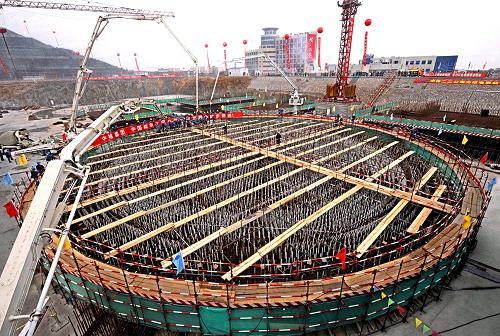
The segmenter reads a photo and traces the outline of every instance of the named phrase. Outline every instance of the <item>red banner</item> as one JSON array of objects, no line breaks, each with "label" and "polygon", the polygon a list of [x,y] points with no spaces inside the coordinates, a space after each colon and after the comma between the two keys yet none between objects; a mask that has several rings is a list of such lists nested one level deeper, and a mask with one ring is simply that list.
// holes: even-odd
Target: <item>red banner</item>
[{"label": "red banner", "polygon": [[[98,146],[113,140],[129,135],[149,130],[154,129],[160,124],[162,120],[158,120],[137,125],[133,125],[118,129],[114,131],[105,133],[98,138],[92,145],[93,147]],[[226,113],[218,113],[207,115],[189,116],[186,117],[187,120],[192,120],[201,119],[205,116],[210,120],[230,119],[235,118],[240,118],[243,116],[243,112],[228,112]],[[164,121],[169,122],[180,120],[179,118],[165,118]]]},{"label": "red banner", "polygon": [[415,83],[421,83],[444,84],[453,84],[486,85],[500,85],[500,79],[486,80],[476,80],[454,79],[440,79],[422,78],[418,78],[413,81]]},{"label": "red banner", "polygon": [[307,34],[307,38],[306,57],[306,61],[309,63],[314,63],[314,61],[316,57],[316,41],[317,35],[315,34]]},{"label": "red banner", "polygon": [[487,72],[429,72],[427,73],[423,73],[424,78],[425,77],[443,77],[462,78],[482,78],[487,77]]}]

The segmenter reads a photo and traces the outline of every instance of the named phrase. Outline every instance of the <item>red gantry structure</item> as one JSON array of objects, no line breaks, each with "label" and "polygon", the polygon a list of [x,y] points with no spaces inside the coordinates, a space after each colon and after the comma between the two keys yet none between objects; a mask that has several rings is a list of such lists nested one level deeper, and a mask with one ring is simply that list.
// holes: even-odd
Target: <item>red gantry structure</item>
[{"label": "red gantry structure", "polygon": [[345,101],[350,101],[355,100],[355,87],[348,88],[347,81],[349,70],[349,65],[355,16],[357,12],[357,8],[361,5],[361,2],[357,0],[344,0],[342,4],[338,3],[338,7],[342,7],[342,27],[340,43],[338,65],[336,79],[336,88],[334,96],[334,100]]}]

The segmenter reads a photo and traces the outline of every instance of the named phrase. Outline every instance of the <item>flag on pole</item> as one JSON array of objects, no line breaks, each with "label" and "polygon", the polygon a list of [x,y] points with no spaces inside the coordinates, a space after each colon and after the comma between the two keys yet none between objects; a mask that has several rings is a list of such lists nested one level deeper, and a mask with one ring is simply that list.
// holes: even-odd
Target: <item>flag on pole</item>
[{"label": "flag on pole", "polygon": [[465,145],[468,141],[468,137],[467,139],[466,135],[463,136],[462,145]]},{"label": "flag on pole", "polygon": [[341,260],[342,264],[341,269],[344,270],[346,269],[346,247],[344,246],[336,255],[337,258]]},{"label": "flag on pole", "polygon": [[486,68],[487,62],[485,62],[483,66],[483,70]]},{"label": "flag on pole", "polygon": [[277,102],[276,104],[276,109],[280,108],[279,107],[279,104]]},{"label": "flag on pole", "polygon": [[440,336],[440,333],[437,331],[433,330],[432,333],[432,335],[430,336]]},{"label": "flag on pole", "polygon": [[177,270],[176,275],[179,275],[185,267],[184,259],[183,258],[182,251],[179,251],[174,257],[172,261],[172,263],[176,266]]},{"label": "flag on pole", "polygon": [[[71,247],[71,243],[68,237],[66,236],[63,246],[63,249],[66,250],[70,249]],[[57,244],[61,243],[60,242],[61,237],[58,237],[56,241]]]},{"label": "flag on pole", "polygon": [[415,318],[416,329],[417,328],[422,324],[422,322],[419,318]]},{"label": "flag on pole", "polygon": [[472,68],[471,67],[471,62],[469,62],[468,69]]},{"label": "flag on pole", "polygon": [[221,110],[224,111],[225,109],[224,105],[221,105]]},{"label": "flag on pole", "polygon": [[494,186],[495,184],[496,186],[496,177],[493,177],[491,181],[489,182],[488,182],[487,186],[487,190],[491,193]]},{"label": "flag on pole", "polygon": [[468,229],[471,225],[471,217],[469,211],[464,217],[463,225],[464,229]]},{"label": "flag on pole", "polygon": [[373,287],[373,292],[377,292],[381,290],[375,285]]},{"label": "flag on pole", "polygon": [[383,292],[381,292],[381,298],[384,299],[388,296]]},{"label": "flag on pole", "polygon": [[22,154],[19,158],[19,165],[23,165],[21,166],[27,165],[27,158],[25,154]]},{"label": "flag on pole", "polygon": [[135,114],[134,117],[136,121],[139,121],[139,115],[137,114]]},{"label": "flag on pole", "polygon": [[13,201],[11,199],[9,202],[2,206],[6,209],[6,211],[9,217],[15,217],[19,214],[17,209]]},{"label": "flag on pole", "polygon": [[447,115],[445,114],[443,117],[443,122],[446,122]]},{"label": "flag on pole", "polygon": [[431,331],[431,328],[425,324],[423,326],[423,334],[428,333],[426,332]]},{"label": "flag on pole", "polygon": [[438,132],[438,136],[442,134],[443,130],[441,126]]},{"label": "flag on pole", "polygon": [[395,303],[391,298],[388,298],[388,306],[387,304],[388,307]]},{"label": "flag on pole", "polygon": [[393,113],[391,113],[390,118],[391,121],[393,121]]},{"label": "flag on pole", "polygon": [[3,177],[3,181],[4,185],[11,185],[13,184],[13,180],[9,172],[7,172]]},{"label": "flag on pole", "polygon": [[407,310],[403,307],[399,305],[397,305],[397,309],[400,314],[400,315],[404,315],[406,311]]},{"label": "flag on pole", "polygon": [[481,162],[484,166],[486,164],[488,157],[488,152],[486,152],[486,154],[481,158]]}]

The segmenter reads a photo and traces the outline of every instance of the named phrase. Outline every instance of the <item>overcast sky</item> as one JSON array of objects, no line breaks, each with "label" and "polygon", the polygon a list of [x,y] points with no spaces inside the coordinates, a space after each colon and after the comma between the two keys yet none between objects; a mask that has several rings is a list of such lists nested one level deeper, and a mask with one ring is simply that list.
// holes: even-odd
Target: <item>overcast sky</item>
[{"label": "overcast sky", "polygon": [[[470,61],[477,70],[487,61],[487,67],[500,67],[500,0],[478,0],[470,2],[463,0],[361,0],[363,4],[359,9],[356,18],[351,63],[357,63],[362,56],[365,19],[371,18],[373,22],[369,29],[368,53],[374,53],[375,57],[396,56],[459,55],[458,68],[467,68]],[[322,62],[337,63],[340,34],[340,11],[335,0],[309,0],[305,1],[259,0],[236,1],[224,0],[200,1],[178,0],[102,0],[91,3],[169,11],[173,11],[176,17],[167,21],[185,44],[199,58],[201,66],[207,63],[203,44],[208,42],[211,63],[216,64],[223,59],[222,42],[228,42],[228,59],[243,56],[243,39],[248,39],[248,48],[258,47],[263,27],[273,26],[279,28],[279,34],[313,31],[320,26],[324,27],[322,42]],[[113,64],[118,65],[116,53],[120,51],[122,66],[134,69],[133,53],[137,52],[140,65],[144,69],[162,67],[187,67],[192,64],[187,56],[162,26],[152,22],[140,22],[125,20],[111,22],[94,46],[93,56]],[[78,12],[31,9],[4,8],[0,10],[0,25],[21,34],[30,36],[51,45],[56,46],[54,30],[60,46],[83,53],[99,14]],[[57,2],[90,3],[86,1],[65,0],[51,1]]]}]

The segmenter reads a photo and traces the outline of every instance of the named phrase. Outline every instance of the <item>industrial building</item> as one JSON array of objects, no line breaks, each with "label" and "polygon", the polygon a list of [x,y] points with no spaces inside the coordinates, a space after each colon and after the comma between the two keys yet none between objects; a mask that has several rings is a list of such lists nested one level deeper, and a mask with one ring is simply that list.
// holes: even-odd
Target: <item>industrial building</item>
[{"label": "industrial building", "polygon": [[359,64],[352,64],[350,67],[350,73],[358,73],[362,72],[379,73],[387,72],[397,70],[405,71],[412,70],[421,70],[425,72],[455,71],[458,55],[444,56],[411,56],[407,57],[397,56],[373,58],[373,55],[367,55],[367,64],[364,68],[360,59]]}]

